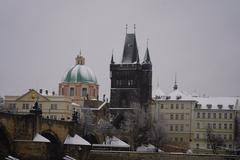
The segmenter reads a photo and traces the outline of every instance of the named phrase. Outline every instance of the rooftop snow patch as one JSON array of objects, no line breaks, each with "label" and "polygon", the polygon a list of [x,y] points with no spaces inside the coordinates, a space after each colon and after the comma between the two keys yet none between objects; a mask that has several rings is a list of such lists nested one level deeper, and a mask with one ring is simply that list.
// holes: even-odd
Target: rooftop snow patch
[{"label": "rooftop snow patch", "polygon": [[72,137],[69,135],[67,136],[64,142],[64,144],[79,145],[89,145],[87,146],[92,145],[90,143],[78,135],[76,134]]},{"label": "rooftop snow patch", "polygon": [[34,142],[41,142],[50,143],[50,140],[49,140],[41,135],[42,134],[37,133],[33,139]]}]

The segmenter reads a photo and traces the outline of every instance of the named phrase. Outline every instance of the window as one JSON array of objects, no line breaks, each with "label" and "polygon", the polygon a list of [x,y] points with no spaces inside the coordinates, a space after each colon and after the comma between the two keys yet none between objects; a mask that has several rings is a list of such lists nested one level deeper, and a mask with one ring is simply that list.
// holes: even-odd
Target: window
[{"label": "window", "polygon": [[178,137],[175,137],[175,141],[177,142],[178,141]]},{"label": "window", "polygon": [[200,123],[197,123],[197,129],[200,129]]},{"label": "window", "polygon": [[224,129],[227,129],[227,124],[224,124]]},{"label": "window", "polygon": [[16,109],[16,104],[14,103],[10,103],[9,105],[10,109]]},{"label": "window", "polygon": [[51,104],[51,110],[57,110],[57,104]]},{"label": "window", "polygon": [[87,88],[82,88],[82,95],[83,97],[87,96]]},{"label": "window", "polygon": [[202,118],[205,118],[205,113],[202,113]]},{"label": "window", "polygon": [[173,131],[173,125],[170,125],[170,131]]},{"label": "window", "polygon": [[29,104],[23,104],[22,109],[23,109],[26,110],[24,109],[28,110],[29,108]]},{"label": "window", "polygon": [[173,120],[173,114],[171,114],[170,117],[171,120]]},{"label": "window", "polygon": [[230,140],[234,139],[232,138],[232,134],[229,134],[229,140]]},{"label": "window", "polygon": [[197,118],[200,118],[200,114],[201,113],[197,112]]},{"label": "window", "polygon": [[232,129],[232,124],[229,124],[229,129]]},{"label": "window", "polygon": [[183,138],[181,136],[180,138],[180,142],[183,142]]},{"label": "window", "polygon": [[216,123],[213,123],[213,129],[216,129]]},{"label": "window", "polygon": [[233,118],[233,114],[231,112],[229,115],[230,120],[231,119]]},{"label": "window", "polygon": [[219,129],[222,129],[222,125],[223,124],[219,123]]},{"label": "window", "polygon": [[197,132],[196,137],[196,139],[199,139],[199,134]]},{"label": "window", "polygon": [[216,119],[216,113],[213,113],[213,118]]},{"label": "window", "polygon": [[175,131],[178,131],[178,125],[175,125]]},{"label": "window", "polygon": [[184,125],[181,125],[180,127],[180,131],[184,131]]},{"label": "window", "polygon": [[227,113],[224,113],[224,118],[227,119]]},{"label": "window", "polygon": [[199,144],[197,142],[196,147],[198,150],[199,148]]},{"label": "window", "polygon": [[223,114],[219,113],[219,119],[221,119],[222,115]]},{"label": "window", "polygon": [[232,145],[230,143],[229,146],[230,150],[232,147]]},{"label": "window", "polygon": [[184,109],[184,104],[181,104],[181,109]]},{"label": "window", "polygon": [[179,104],[176,104],[176,109],[179,109]]},{"label": "window", "polygon": [[178,121],[179,116],[177,113],[175,116],[176,121],[177,119]]},{"label": "window", "polygon": [[173,104],[171,104],[171,109],[173,109]]},{"label": "window", "polygon": [[164,109],[164,104],[161,104],[161,109]]},{"label": "window", "polygon": [[224,134],[223,139],[226,140],[227,138],[226,134],[225,136]]},{"label": "window", "polygon": [[62,88],[62,95],[64,95],[64,88]]},{"label": "window", "polygon": [[229,105],[229,109],[231,109],[232,110],[234,106],[235,105]]},{"label": "window", "polygon": [[181,114],[181,120],[184,120],[184,114]]},{"label": "window", "polygon": [[219,104],[217,105],[218,109],[222,109],[223,105]]},{"label": "window", "polygon": [[70,90],[70,96],[74,96],[74,88],[71,87]]},{"label": "window", "polygon": [[212,118],[211,117],[211,113],[208,113],[208,119]]}]

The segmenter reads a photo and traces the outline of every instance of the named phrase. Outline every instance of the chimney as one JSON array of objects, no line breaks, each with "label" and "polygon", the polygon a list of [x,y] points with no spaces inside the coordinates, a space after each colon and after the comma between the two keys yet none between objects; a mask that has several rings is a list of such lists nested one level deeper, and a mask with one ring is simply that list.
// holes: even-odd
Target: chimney
[{"label": "chimney", "polygon": [[39,93],[42,94],[42,89],[41,90],[40,88]]},{"label": "chimney", "polygon": [[45,90],[46,95],[48,95],[48,90]]}]

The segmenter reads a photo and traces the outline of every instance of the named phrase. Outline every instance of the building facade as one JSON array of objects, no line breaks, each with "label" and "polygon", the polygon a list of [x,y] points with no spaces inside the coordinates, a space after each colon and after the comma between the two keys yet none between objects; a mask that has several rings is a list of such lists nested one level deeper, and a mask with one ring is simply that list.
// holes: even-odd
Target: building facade
[{"label": "building facade", "polygon": [[179,90],[175,81],[174,90],[169,95],[165,95],[158,87],[154,95],[154,102],[152,106],[152,117],[153,123],[159,121],[162,126],[167,134],[168,143],[180,148],[185,149],[191,149],[197,152],[209,152],[211,153],[213,149],[213,145],[217,145],[219,150],[236,150],[239,146],[237,142],[239,133],[239,128],[238,130],[239,122],[239,97],[203,97],[193,96],[189,95],[184,92]]},{"label": "building facade", "polygon": [[29,113],[33,106],[36,101],[37,100],[41,109],[42,109],[42,116],[45,118],[68,121],[72,120],[72,115],[74,111],[79,111],[81,106],[72,104],[72,102],[71,98],[64,96],[50,95],[47,91],[43,94],[42,91],[38,92],[32,89],[31,88],[28,92],[20,96],[5,96],[5,103],[4,110],[10,112],[19,113],[26,114],[24,113]]}]

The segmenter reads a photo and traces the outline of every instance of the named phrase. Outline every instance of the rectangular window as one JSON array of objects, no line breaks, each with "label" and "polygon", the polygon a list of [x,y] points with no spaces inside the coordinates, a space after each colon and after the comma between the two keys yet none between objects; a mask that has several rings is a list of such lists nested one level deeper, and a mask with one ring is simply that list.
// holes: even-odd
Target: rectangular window
[{"label": "rectangular window", "polygon": [[176,121],[177,120],[178,120],[179,117],[177,113],[175,116]]},{"label": "rectangular window", "polygon": [[173,114],[171,114],[170,117],[171,120],[173,120]]},{"label": "rectangular window", "polygon": [[213,113],[213,118],[216,119],[216,113]]},{"label": "rectangular window", "polygon": [[222,129],[222,125],[223,124],[219,123],[219,129]]},{"label": "rectangular window", "polygon": [[200,113],[198,111],[197,116],[197,118],[200,118]]},{"label": "rectangular window", "polygon": [[197,129],[200,129],[200,123],[197,123]]},{"label": "rectangular window", "polygon": [[180,131],[184,131],[184,125],[181,125],[180,127]]},{"label": "rectangular window", "polygon": [[196,139],[199,139],[199,134],[197,132],[196,137]]},{"label": "rectangular window", "polygon": [[179,109],[179,104],[176,104],[176,109]]},{"label": "rectangular window", "polygon": [[227,129],[227,124],[224,124],[224,129]]},{"label": "rectangular window", "polygon": [[161,109],[164,109],[164,104],[161,104]]},{"label": "rectangular window", "polygon": [[221,119],[222,118],[222,114],[220,112],[219,114],[219,119]]},{"label": "rectangular window", "polygon": [[178,125],[175,125],[175,131],[178,131]]},{"label": "rectangular window", "polygon": [[57,110],[57,104],[51,104],[51,110]]},{"label": "rectangular window", "polygon": [[173,109],[173,104],[171,104],[171,109]]},{"label": "rectangular window", "polygon": [[216,129],[216,125],[217,124],[213,123],[213,129]]},{"label": "rectangular window", "polygon": [[70,90],[70,96],[74,96],[74,91],[75,93],[74,88],[71,87]]},{"label": "rectangular window", "polygon": [[173,125],[170,125],[170,131],[173,131]]},{"label": "rectangular window", "polygon": [[181,114],[181,120],[184,120],[184,114]]},{"label": "rectangular window", "polygon": [[184,109],[184,104],[181,104],[181,109]]},{"label": "rectangular window", "polygon": [[205,113],[202,113],[202,118],[205,118]]},{"label": "rectangular window", "polygon": [[229,140],[230,140],[234,139],[232,138],[232,134],[229,134]]},{"label": "rectangular window", "polygon": [[82,88],[82,95],[83,97],[87,96],[87,88]]},{"label": "rectangular window", "polygon": [[227,113],[224,113],[224,118],[227,119]]},{"label": "rectangular window", "polygon": [[229,129],[232,129],[232,124],[229,124]]},{"label": "rectangular window", "polygon": [[230,120],[231,119],[233,118],[233,114],[231,112],[229,115]]},{"label": "rectangular window", "polygon": [[212,118],[211,117],[211,113],[208,113],[208,119]]}]

